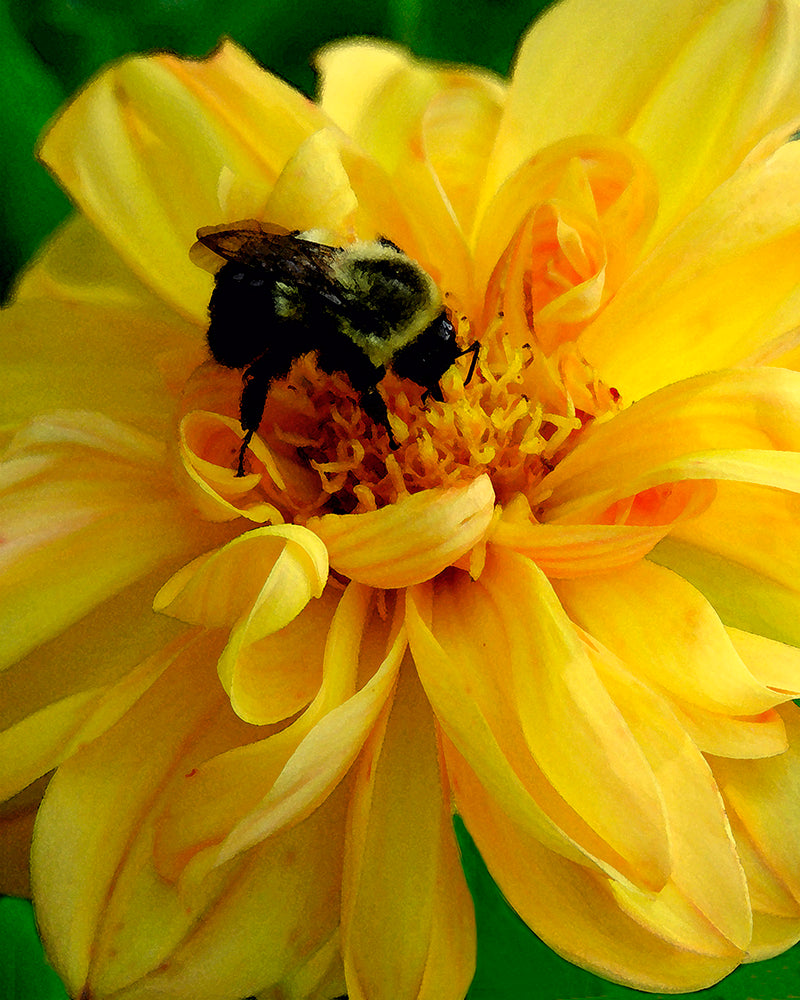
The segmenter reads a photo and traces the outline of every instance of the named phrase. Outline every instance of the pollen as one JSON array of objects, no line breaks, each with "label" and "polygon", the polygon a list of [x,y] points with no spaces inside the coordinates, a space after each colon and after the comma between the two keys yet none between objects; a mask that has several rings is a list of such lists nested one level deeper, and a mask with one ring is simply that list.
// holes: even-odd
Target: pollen
[{"label": "pollen", "polygon": [[[472,379],[465,386],[462,368],[456,363],[442,378],[443,402],[423,398],[422,388],[389,372],[380,384],[380,391],[387,404],[394,445],[386,428],[373,422],[363,410],[345,375],[321,373],[311,354],[299,360],[288,377],[272,387],[259,434],[273,453],[293,448],[317,484],[289,514],[296,522],[322,512],[359,513],[381,508],[403,497],[427,489],[462,485],[483,474],[490,475],[498,501],[504,504],[516,495],[533,496],[540,481],[572,447],[585,426],[606,409],[615,407],[613,390],[600,397],[592,372],[577,378],[575,360],[562,364],[556,375],[557,391],[541,392],[542,371],[530,346],[514,347],[501,336],[492,351],[482,351]],[[545,372],[552,382],[550,367]]]}]

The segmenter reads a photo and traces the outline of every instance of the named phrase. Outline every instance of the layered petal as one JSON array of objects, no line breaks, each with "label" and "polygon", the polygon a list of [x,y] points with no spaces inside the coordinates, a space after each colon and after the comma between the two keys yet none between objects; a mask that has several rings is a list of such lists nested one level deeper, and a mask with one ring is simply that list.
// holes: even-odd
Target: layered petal
[{"label": "layered petal", "polygon": [[[332,619],[324,630],[319,628],[306,647],[305,658],[321,666],[321,685],[312,703],[298,719],[278,733],[220,755],[193,770],[173,793],[173,798],[163,818],[156,844],[159,869],[176,878],[191,862],[192,870],[183,874],[184,880],[195,879],[254,845],[303,820],[329,796],[351,766],[391,692],[405,648],[405,636],[395,628],[389,636],[375,624],[368,590],[353,583],[335,607]],[[280,651],[283,637],[279,633],[260,649],[268,666],[271,649]],[[361,677],[367,680],[356,688]]]},{"label": "layered petal", "polygon": [[671,5],[667,16],[661,6],[624,2],[608,7],[589,0],[552,7],[531,29],[518,50],[509,95],[485,185],[487,195],[536,150],[565,136],[586,133],[630,136],[655,165],[662,192],[662,226],[668,226],[680,208],[685,209],[730,174],[765,133],[799,116],[796,52],[799,13],[794,3],[767,3],[757,0],[709,5],[696,0]]},{"label": "layered petal", "polygon": [[[537,840],[571,860],[612,872],[639,885],[657,888],[664,884],[669,868],[669,852],[659,791],[651,770],[623,719],[603,688],[574,629],[542,574],[525,557],[499,552],[487,558],[487,566],[478,583],[471,583],[465,573],[437,581],[433,593],[415,589],[410,593],[408,619],[410,645],[422,681],[443,729],[501,807]],[[559,748],[581,746],[581,752],[565,757]]]},{"label": "layered petal", "polygon": [[157,818],[182,775],[216,753],[252,739],[258,732],[234,716],[214,679],[214,656],[203,638],[188,647],[164,675],[118,724],[60,768],[39,813],[33,859],[33,877],[39,925],[50,944],[50,958],[72,992],[147,997],[156,988],[165,998],[201,992],[210,998],[252,994],[281,978],[330,937],[338,919],[338,839],[341,835],[343,795],[315,814],[312,820],[234,863],[186,897],[154,869],[152,848]]},{"label": "layered petal", "polygon": [[231,220],[227,193],[235,181],[237,218],[256,216],[281,169],[300,141],[324,123],[314,106],[286,84],[262,72],[248,54],[230,42],[224,42],[212,57],[202,62],[182,60],[167,54],[121,60],[90,83],[53,125],[41,145],[40,156],[90,220],[102,231],[135,274],[178,312],[202,323],[211,290],[210,278],[189,261],[187,251],[199,227]]},{"label": "layered petal", "polygon": [[684,991],[699,989],[723,977],[741,961],[751,934],[750,906],[744,877],[711,772],[689,736],[680,727],[664,701],[646,688],[603,651],[594,647],[592,654],[604,681],[652,765],[663,799],[671,843],[672,875],[661,891],[648,894],[605,878],[550,851],[503,810],[458,752],[447,745],[447,763],[455,788],[457,806],[501,890],[523,919],[557,952],[600,975],[638,989]]},{"label": "layered petal", "polygon": [[4,637],[3,665],[8,665],[79,620],[93,608],[159,566],[163,569],[195,548],[203,528],[188,518],[175,495],[160,441],[93,412],[65,411],[37,419],[16,435],[6,452],[0,471],[0,531],[3,541],[0,552],[4,573],[0,618]]},{"label": "layered petal", "polygon": [[665,385],[702,372],[741,364],[761,347],[800,324],[800,296],[792,263],[800,247],[800,220],[796,207],[800,189],[800,143],[775,140],[754,154],[660,243],[619,289],[615,297],[580,338],[580,349],[608,382],[616,387],[627,400],[634,400]]},{"label": "layered petal", "polygon": [[558,582],[556,589],[563,606],[572,619],[630,666],[633,673],[684,701],[711,712],[742,716],[756,716],[787,700],[787,695],[759,683],[741,659],[718,616],[702,595],[678,575],[665,568],[643,561],[605,575]]},{"label": "layered petal", "polygon": [[[796,372],[766,368],[736,370],[705,375],[670,385],[616,415],[613,420],[591,427],[555,470],[542,481],[538,496],[545,505],[545,520],[569,523],[620,519],[612,504],[624,499],[629,512],[633,499],[657,486],[688,480],[718,480],[751,482],[794,491],[798,486],[798,453],[800,446],[796,417],[800,415],[800,381]],[[654,523],[652,510],[634,512],[649,518],[643,523]],[[695,524],[699,514],[688,523]]]},{"label": "layered petal", "polygon": [[441,782],[435,729],[427,701],[410,663],[406,661],[391,705],[387,705],[364,751],[357,771],[348,824],[343,890],[342,943],[349,997],[357,1000],[461,1000],[474,974],[475,934],[472,904],[461,867],[451,820],[449,797]]},{"label": "layered petal", "polygon": [[457,560],[481,541],[491,521],[494,505],[494,492],[488,476],[480,476],[466,486],[428,490],[406,496],[392,505],[373,512],[351,515],[327,515],[309,520],[306,525],[325,543],[332,568],[352,579],[373,587],[400,588],[430,579]]}]

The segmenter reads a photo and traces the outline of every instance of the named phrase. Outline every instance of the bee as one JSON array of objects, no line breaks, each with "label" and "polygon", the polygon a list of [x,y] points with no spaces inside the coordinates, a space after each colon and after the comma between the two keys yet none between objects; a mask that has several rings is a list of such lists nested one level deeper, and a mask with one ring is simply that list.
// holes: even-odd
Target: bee
[{"label": "bee", "polygon": [[388,369],[424,388],[422,403],[429,397],[442,402],[440,379],[458,357],[473,353],[465,384],[471,380],[477,362],[479,342],[461,351],[440,293],[429,274],[388,239],[358,242],[342,247],[324,245],[303,234],[249,221],[199,229],[191,259],[215,274],[215,285],[209,304],[208,345],[213,359],[222,366],[244,370],[239,419],[244,433],[236,475],[243,476],[245,452],[262,419],[270,386],[288,374],[296,359],[316,351],[318,368],[325,372],[346,374],[366,415],[388,430],[391,446],[396,447],[385,402],[377,388]]}]

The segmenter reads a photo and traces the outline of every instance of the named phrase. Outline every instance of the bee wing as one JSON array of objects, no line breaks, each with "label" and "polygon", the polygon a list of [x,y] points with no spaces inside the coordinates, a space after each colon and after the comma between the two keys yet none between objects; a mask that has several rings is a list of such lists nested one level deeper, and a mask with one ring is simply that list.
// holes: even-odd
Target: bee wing
[{"label": "bee wing", "polygon": [[338,253],[338,249],[304,239],[280,226],[255,220],[246,220],[202,228],[197,231],[197,241],[190,250],[190,259],[200,267],[212,273],[218,272],[226,260],[233,260],[252,265],[279,266],[282,261],[301,260],[308,266],[327,272],[329,268],[329,261]]}]

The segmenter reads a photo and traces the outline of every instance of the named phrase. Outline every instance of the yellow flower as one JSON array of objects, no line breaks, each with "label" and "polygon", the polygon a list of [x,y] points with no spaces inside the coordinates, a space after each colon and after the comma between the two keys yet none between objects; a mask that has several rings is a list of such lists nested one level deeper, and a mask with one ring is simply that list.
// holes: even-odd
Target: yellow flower
[{"label": "yellow flower", "polygon": [[[40,153],[80,209],[24,277],[3,320],[2,638],[0,799],[12,796],[55,768],[38,815],[31,865],[34,903],[50,957],[74,997],[91,998],[329,997],[346,992],[352,1000],[462,1000],[474,973],[474,919],[450,819],[459,812],[504,894],[531,928],[565,957],[606,977],[646,990],[697,990],[742,963],[777,954],[800,938],[800,858],[795,831],[800,772],[800,510],[800,375],[796,374],[800,240],[800,4],[757,0],[662,2],[565,0],[526,35],[508,86],[483,71],[426,65],[385,43],[342,42],[321,53],[321,104],[311,104],[226,42],[205,62],[160,55],[116,63],[79,94],[45,136]],[[241,372],[210,361],[205,335],[213,278],[189,259],[197,229],[248,220],[314,233],[331,246],[387,236],[433,277],[463,347],[480,340],[478,369],[467,385],[464,360],[442,376],[443,403],[390,372],[380,384],[392,432],[369,419],[344,373],[324,374],[307,355],[271,391],[239,477]]]}]

